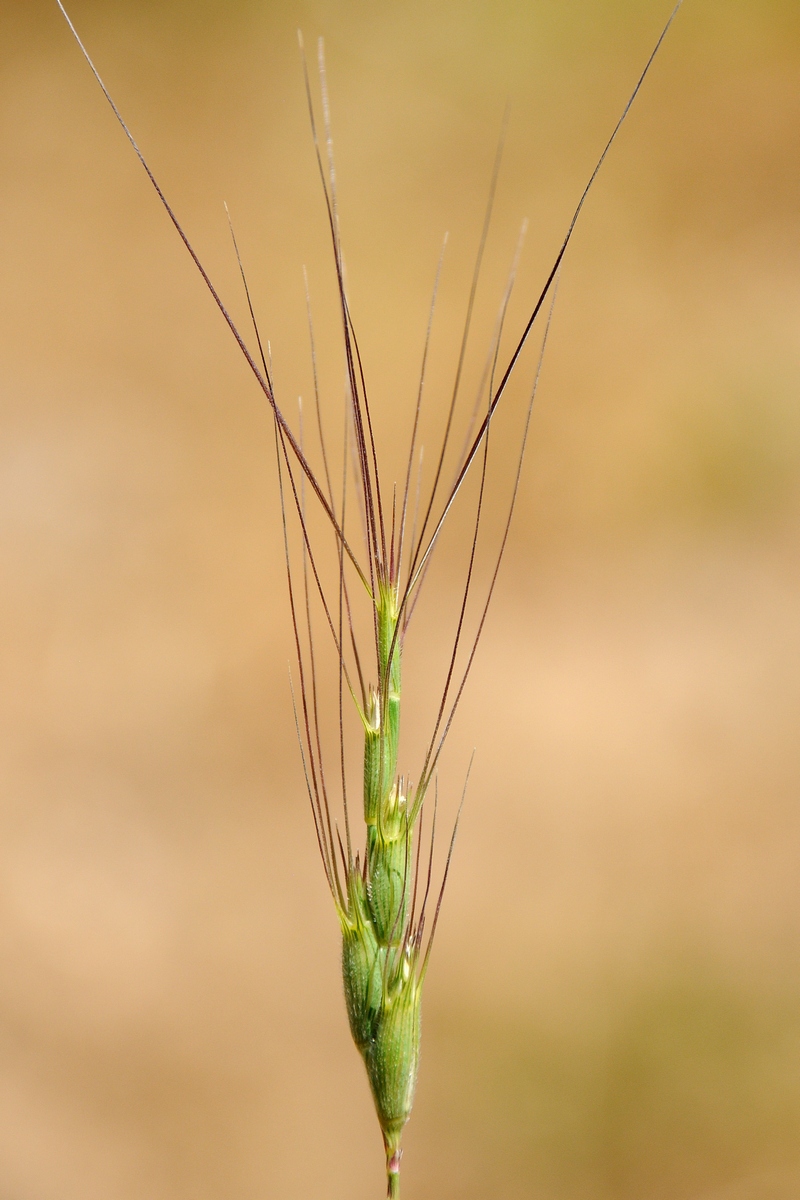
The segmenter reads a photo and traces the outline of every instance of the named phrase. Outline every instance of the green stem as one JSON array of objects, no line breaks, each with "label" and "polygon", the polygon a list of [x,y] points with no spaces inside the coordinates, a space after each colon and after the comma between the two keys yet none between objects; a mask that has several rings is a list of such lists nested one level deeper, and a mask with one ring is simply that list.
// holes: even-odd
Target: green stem
[{"label": "green stem", "polygon": [[401,1152],[399,1148],[391,1152],[387,1151],[387,1196],[388,1200],[399,1200],[400,1192],[400,1164]]}]

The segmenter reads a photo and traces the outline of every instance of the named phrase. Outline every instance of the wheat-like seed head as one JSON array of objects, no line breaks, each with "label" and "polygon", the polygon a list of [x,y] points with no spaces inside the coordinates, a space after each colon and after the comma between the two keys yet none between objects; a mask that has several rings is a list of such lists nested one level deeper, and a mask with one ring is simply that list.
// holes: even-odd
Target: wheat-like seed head
[{"label": "wheat-like seed head", "polygon": [[[275,421],[275,442],[298,685],[295,695],[296,724],[319,851],[341,928],[343,987],[351,1034],[364,1062],[385,1146],[389,1197],[398,1197],[402,1132],[411,1114],[420,1056],[421,996],[458,826],[455,822],[432,918],[428,922],[437,810],[436,770],[474,660],[507,542],[550,318],[546,317],[537,367],[528,394],[517,458],[511,466],[511,499],[473,631],[467,635],[465,617],[475,589],[474,567],[483,514],[491,425],[547,299],[551,312],[560,268],[583,204],[681,4],[676,5],[578,202],[562,244],[511,354],[501,368],[500,348],[519,250],[515,254],[461,453],[450,453],[475,296],[491,217],[503,143],[502,133],[491,181],[446,420],[435,459],[433,480],[422,503],[412,501],[415,468],[417,500],[422,492],[417,440],[432,319],[442,262],[437,270],[403,486],[389,494],[383,483],[365,375],[345,285],[327,83],[321,42],[318,63],[324,129],[319,136],[309,72],[302,56],[311,128],[329,224],[339,302],[346,380],[344,455],[340,482],[335,486],[324,436],[315,360],[315,402],[323,471],[312,469],[302,427],[295,433],[275,395],[269,350],[265,351],[241,269],[258,350],[252,353],[225,307],[63,9],[57,0],[90,66],[271,407]],[[443,529],[469,475],[478,476],[467,568],[435,719],[415,784],[399,772],[403,645]],[[339,808],[334,803],[325,761],[323,725],[330,715],[321,709],[315,626],[320,616],[335,653],[338,674]],[[363,734],[363,835],[357,835],[348,802],[344,704],[353,702]],[[336,570],[327,580],[307,509],[308,488],[334,539]],[[348,480],[353,476],[364,550],[350,531]],[[371,632],[366,642],[354,614],[357,599],[366,601]],[[424,811],[432,789],[433,815],[423,851]],[[291,548],[290,518],[297,520],[300,566]]]}]

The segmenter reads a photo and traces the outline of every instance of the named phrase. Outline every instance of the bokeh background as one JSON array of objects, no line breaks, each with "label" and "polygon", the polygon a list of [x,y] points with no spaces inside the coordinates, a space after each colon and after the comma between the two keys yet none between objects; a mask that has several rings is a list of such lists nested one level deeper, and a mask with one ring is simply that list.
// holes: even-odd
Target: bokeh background
[{"label": "bokeh background", "polygon": [[[800,14],[795,0],[688,0],[587,206],[565,266],[508,559],[442,776],[443,809],[451,820],[472,745],[479,749],[426,994],[422,1072],[403,1165],[408,1200],[796,1200],[800,1187]],[[382,1153],[363,1071],[350,1042],[339,990],[337,926],[316,855],[292,724],[286,665],[291,653],[269,413],[70,37],[53,0],[0,0],[0,565],[2,818],[0,895],[0,1200],[241,1200],[382,1195]],[[446,397],[503,106],[511,98],[509,131],[468,373],[478,374],[521,218],[531,223],[509,322],[517,329],[558,245],[580,190],[669,11],[657,0],[283,0],[72,0],[70,13],[237,319],[245,316],[221,201],[229,202],[283,396],[309,391],[302,266],[307,263],[334,410],[342,393],[325,224],[306,116],[295,29],[326,39],[349,287],[388,467],[411,410],[435,265],[443,232],[451,233],[434,335],[430,411]],[[436,599],[409,654],[423,716],[407,718],[409,767],[437,681],[425,647],[443,644],[460,570],[456,541],[440,560]]]}]

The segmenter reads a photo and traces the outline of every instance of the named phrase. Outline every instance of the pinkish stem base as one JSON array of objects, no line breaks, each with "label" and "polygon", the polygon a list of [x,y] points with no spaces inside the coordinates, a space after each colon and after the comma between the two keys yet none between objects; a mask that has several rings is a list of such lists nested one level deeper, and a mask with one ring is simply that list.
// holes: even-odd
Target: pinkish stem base
[{"label": "pinkish stem base", "polygon": [[400,1162],[402,1151],[398,1149],[387,1158],[387,1175],[388,1185],[387,1194],[388,1200],[398,1200],[400,1192],[400,1184],[399,1180]]}]

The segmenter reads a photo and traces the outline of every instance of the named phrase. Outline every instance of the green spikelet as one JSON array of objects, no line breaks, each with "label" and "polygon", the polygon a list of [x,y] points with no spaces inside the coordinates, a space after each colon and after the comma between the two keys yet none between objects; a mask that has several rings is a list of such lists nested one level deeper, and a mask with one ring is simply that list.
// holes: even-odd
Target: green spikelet
[{"label": "green spikelet", "polygon": [[401,673],[401,644],[397,635],[398,601],[396,589],[390,586],[379,585],[376,609],[378,634],[379,688],[370,690],[366,712],[364,716],[365,729],[364,778],[364,806],[365,820],[368,827],[378,824],[381,803],[386,800],[394,784],[397,770]]},{"label": "green spikelet", "polygon": [[370,916],[365,885],[356,860],[355,867],[347,879],[349,912],[339,912],[343,936],[342,947],[342,967],[344,991],[351,1033],[357,1047],[362,1054],[374,1039],[378,1017],[382,1009],[386,951],[379,945]]},{"label": "green spikelet", "polygon": [[376,826],[378,821],[381,795],[383,790],[381,782],[381,758],[382,748],[380,706],[380,698],[375,689],[371,688],[368,696],[366,713],[364,715],[365,739],[364,760],[364,817],[368,830]]},{"label": "green spikelet", "polygon": [[384,945],[399,943],[403,934],[408,905],[408,881],[410,872],[413,834],[410,828],[406,801],[398,782],[383,806],[379,823],[368,827],[368,895],[371,914],[379,941]]},{"label": "green spikelet", "polygon": [[387,1160],[399,1154],[402,1131],[411,1114],[419,1063],[421,1026],[421,984],[413,957],[403,951],[396,979],[384,989],[383,1003],[374,1038],[364,1056],[373,1096],[387,1151]]}]

